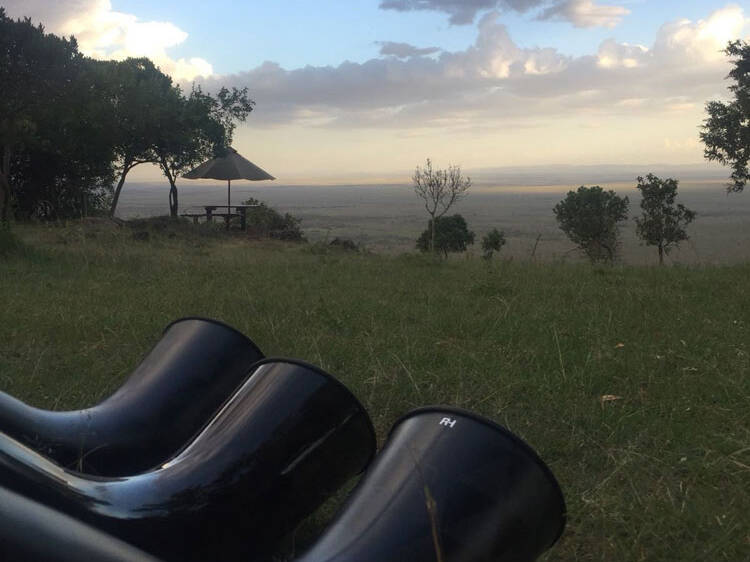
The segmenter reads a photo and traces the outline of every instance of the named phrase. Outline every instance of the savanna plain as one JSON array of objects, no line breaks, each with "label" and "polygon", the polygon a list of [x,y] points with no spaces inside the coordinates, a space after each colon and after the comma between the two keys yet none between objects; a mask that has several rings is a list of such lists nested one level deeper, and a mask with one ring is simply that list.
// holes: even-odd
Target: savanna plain
[{"label": "savanna plain", "polygon": [[[687,243],[660,268],[654,250],[638,245],[631,220],[623,229],[623,261],[611,266],[593,266],[578,258],[555,225],[550,208],[565,195],[566,187],[539,186],[533,191],[478,186],[457,208],[479,237],[495,226],[510,240],[497,258],[482,260],[477,251],[442,260],[414,253],[414,240],[425,227],[426,216],[408,186],[342,187],[313,188],[236,186],[232,198],[256,197],[302,218],[307,245],[253,240],[203,225],[163,220],[135,221],[123,227],[97,218],[52,225],[16,225],[0,260],[0,389],[43,408],[63,409],[90,406],[117,388],[173,319],[194,314],[223,320],[250,336],[266,354],[297,357],[316,364],[337,376],[361,399],[373,418],[381,444],[394,420],[411,408],[427,404],[449,404],[471,409],[496,420],[528,441],[552,469],[564,490],[569,522],[561,540],[543,559],[549,561],[750,560],[750,226],[750,193],[726,197],[719,182],[681,183],[680,200],[699,213]],[[341,493],[302,526],[281,558],[300,548],[321,529],[343,497]],[[160,213],[147,199],[158,195],[138,185],[123,195],[121,214],[127,217]],[[226,191],[193,187],[181,189],[182,206],[222,201]],[[334,237],[346,237],[364,245],[365,251],[343,251],[327,244]]]}]

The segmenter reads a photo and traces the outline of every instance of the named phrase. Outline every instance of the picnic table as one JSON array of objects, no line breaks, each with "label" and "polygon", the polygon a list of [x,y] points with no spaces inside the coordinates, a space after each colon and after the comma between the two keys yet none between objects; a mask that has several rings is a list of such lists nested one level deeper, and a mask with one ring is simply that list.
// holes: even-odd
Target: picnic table
[{"label": "picnic table", "polygon": [[[246,230],[247,226],[246,214],[248,208],[256,207],[260,205],[205,205],[205,213],[198,213],[186,212],[181,214],[181,216],[192,218],[194,223],[198,224],[200,218],[205,218],[207,222],[213,222],[213,217],[223,217],[226,223],[227,231],[229,228],[230,222],[232,218],[240,217],[240,230]],[[236,210],[233,213],[232,209]]]}]

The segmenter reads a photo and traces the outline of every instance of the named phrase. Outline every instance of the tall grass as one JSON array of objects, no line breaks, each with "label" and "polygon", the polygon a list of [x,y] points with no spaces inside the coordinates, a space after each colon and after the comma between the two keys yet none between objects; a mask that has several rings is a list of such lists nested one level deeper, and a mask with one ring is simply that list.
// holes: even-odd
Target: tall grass
[{"label": "tall grass", "polygon": [[[63,228],[23,227],[15,229],[27,250],[0,261],[0,389],[47,408],[75,408],[91,404],[118,387],[172,319],[190,314],[222,319],[252,337],[267,355],[293,356],[313,362],[341,378],[367,406],[382,440],[394,419],[416,405],[443,403],[473,409],[498,421],[527,440],[558,475],[568,503],[569,521],[565,535],[545,560],[747,560],[750,547],[750,265],[704,268],[647,268],[506,262],[459,258],[440,263],[417,255],[388,256],[366,255],[200,234],[202,230],[188,228],[151,230],[147,240],[134,240],[133,231],[96,223]],[[325,513],[310,525],[321,525]]]}]

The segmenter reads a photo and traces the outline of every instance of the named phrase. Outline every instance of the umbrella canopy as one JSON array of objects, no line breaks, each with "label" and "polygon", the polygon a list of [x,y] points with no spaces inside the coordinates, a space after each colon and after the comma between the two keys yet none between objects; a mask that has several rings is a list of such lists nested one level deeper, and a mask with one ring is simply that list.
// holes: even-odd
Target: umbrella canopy
[{"label": "umbrella canopy", "polygon": [[270,180],[274,180],[275,178],[242,156],[234,148],[229,148],[227,154],[223,156],[211,159],[201,164],[189,172],[182,176],[187,179],[215,179],[228,181],[228,205],[231,205],[230,194],[231,184],[231,180],[236,179],[244,179],[252,181]]}]

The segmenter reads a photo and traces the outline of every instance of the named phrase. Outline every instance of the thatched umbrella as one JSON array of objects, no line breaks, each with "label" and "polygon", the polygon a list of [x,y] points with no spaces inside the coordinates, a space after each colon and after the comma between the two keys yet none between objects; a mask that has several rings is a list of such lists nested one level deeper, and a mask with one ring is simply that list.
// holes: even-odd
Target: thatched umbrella
[{"label": "thatched umbrella", "polygon": [[231,207],[231,180],[236,179],[244,179],[252,181],[273,180],[277,178],[275,178],[242,156],[234,149],[230,147],[227,150],[227,154],[223,156],[213,158],[201,164],[183,176],[185,179],[213,179],[222,180],[226,179],[228,182],[228,197],[227,204]]}]

